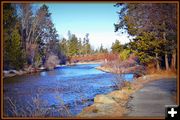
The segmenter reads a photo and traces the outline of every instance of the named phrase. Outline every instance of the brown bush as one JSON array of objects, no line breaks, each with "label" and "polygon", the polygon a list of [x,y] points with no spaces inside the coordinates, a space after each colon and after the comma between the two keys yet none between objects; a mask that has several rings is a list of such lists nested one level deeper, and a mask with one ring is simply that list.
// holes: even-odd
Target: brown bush
[{"label": "brown bush", "polygon": [[56,66],[57,65],[58,65],[60,61],[58,57],[55,55],[49,55],[49,56],[46,61],[45,66],[48,70],[51,70],[55,68]]},{"label": "brown bush", "polygon": [[97,53],[99,54],[85,55],[80,55],[72,56],[71,58],[71,62],[81,62],[96,61],[102,61],[107,60],[105,61],[110,61],[114,60],[118,58],[118,55],[110,53]]},{"label": "brown bush", "polygon": [[106,69],[111,69],[112,71],[110,72],[117,73],[135,73],[135,75],[140,76],[141,76],[146,73],[146,70],[144,66],[138,64],[138,58],[133,54],[131,54],[128,59],[123,61],[118,58],[119,59],[111,60],[103,64],[102,63],[102,67]]}]

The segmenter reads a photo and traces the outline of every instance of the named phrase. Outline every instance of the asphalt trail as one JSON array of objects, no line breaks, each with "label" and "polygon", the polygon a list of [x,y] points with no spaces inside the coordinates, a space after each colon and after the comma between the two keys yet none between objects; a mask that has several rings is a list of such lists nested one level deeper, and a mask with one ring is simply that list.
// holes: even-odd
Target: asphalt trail
[{"label": "asphalt trail", "polygon": [[173,95],[176,95],[176,91],[177,87],[176,79],[159,79],[161,80],[154,81],[146,84],[144,87],[133,94],[132,94],[131,98],[128,103],[127,106],[129,108],[129,112],[125,115],[128,116],[157,116],[155,117],[161,116],[165,116],[165,105],[171,105],[176,104],[175,100],[173,100]]}]

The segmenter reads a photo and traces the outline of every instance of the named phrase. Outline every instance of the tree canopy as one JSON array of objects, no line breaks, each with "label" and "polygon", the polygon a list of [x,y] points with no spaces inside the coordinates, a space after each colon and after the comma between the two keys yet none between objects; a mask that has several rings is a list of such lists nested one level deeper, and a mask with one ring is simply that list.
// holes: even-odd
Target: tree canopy
[{"label": "tree canopy", "polygon": [[[129,35],[133,36],[136,38],[131,42],[130,43],[130,47],[131,51],[135,52],[137,56],[139,56],[140,61],[143,63],[147,63],[153,60],[156,60],[158,65],[160,60],[162,62],[164,56],[166,68],[167,70],[169,67],[169,63],[168,56],[173,56],[171,55],[176,54],[177,38],[177,9],[177,5],[173,3],[131,3],[119,4],[119,3],[114,6],[118,7],[121,6],[120,12],[119,10],[118,12],[119,18],[119,22],[113,25],[115,25],[115,30],[116,32],[121,29],[126,29]],[[171,57],[174,59],[176,58]],[[173,61],[175,60],[170,60]]]},{"label": "tree canopy", "polygon": [[[44,4],[38,7],[36,6],[35,10],[33,4],[29,3],[4,3],[3,6],[3,35],[4,41],[3,39],[4,59],[4,69],[22,69],[28,66],[32,67],[37,68],[41,66],[46,66],[51,69],[51,64],[65,64],[68,59],[74,56],[81,55],[95,54],[95,52],[90,44],[89,33],[87,33],[83,39],[79,38],[74,34],[68,31],[68,38],[66,39],[64,38],[60,39],[56,29],[53,23],[51,18],[51,14],[49,11],[48,6]],[[107,52],[107,48],[102,50],[95,51],[97,52]],[[54,59],[56,59],[56,62],[53,62]]]}]

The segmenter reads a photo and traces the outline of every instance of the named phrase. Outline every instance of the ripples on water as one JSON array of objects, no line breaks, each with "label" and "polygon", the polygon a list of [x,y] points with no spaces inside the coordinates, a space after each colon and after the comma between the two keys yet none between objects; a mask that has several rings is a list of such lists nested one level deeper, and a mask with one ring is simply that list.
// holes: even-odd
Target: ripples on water
[{"label": "ripples on water", "polygon": [[[98,64],[82,64],[84,65],[69,66],[65,66],[57,68],[52,71],[46,71],[34,74],[13,77],[4,79],[4,98],[8,97],[12,99],[18,105],[22,107],[27,105],[28,101],[33,107],[32,99],[37,97],[45,102],[40,106],[43,108],[51,108],[60,110],[62,105],[66,106],[71,115],[75,115],[81,112],[83,108],[92,104],[93,104],[93,98],[98,94],[105,94],[114,90],[115,89],[113,81],[116,75],[114,74],[103,72],[94,68],[100,65]],[[133,74],[126,74],[123,76],[125,80],[131,81],[133,77]],[[11,112],[7,110],[9,109],[7,100],[4,100],[5,106],[5,110],[6,114],[11,115]],[[50,116],[62,116],[60,111],[56,111]]]}]

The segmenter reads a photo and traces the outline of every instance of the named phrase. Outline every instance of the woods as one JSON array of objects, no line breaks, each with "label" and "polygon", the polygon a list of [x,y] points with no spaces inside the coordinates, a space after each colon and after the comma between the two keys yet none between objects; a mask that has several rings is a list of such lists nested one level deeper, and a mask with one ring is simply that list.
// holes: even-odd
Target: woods
[{"label": "woods", "polygon": [[4,4],[3,19],[3,26],[4,30],[3,34],[4,42],[4,69],[20,69],[26,66],[38,67],[46,60],[43,60],[54,54],[58,56],[58,54],[57,54],[60,50],[59,48],[54,46],[58,46],[57,39],[58,41],[58,36],[53,24],[51,20],[51,15],[48,10],[48,8],[46,5],[42,5],[38,10],[33,13],[32,5],[27,3],[28,4],[13,4],[7,3],[9,4]]},{"label": "woods", "polygon": [[[60,38],[54,25],[52,21],[51,14],[49,11],[48,6],[44,4],[38,8],[29,3],[17,4],[6,3],[3,7],[3,22],[4,54],[4,70],[13,69],[18,69],[16,70],[27,68],[38,68],[44,66],[50,69],[58,64],[66,64],[66,62],[71,62],[71,58],[74,56],[80,55],[84,56],[90,54],[109,52],[101,45],[100,49],[94,50],[90,44],[89,39],[89,33],[86,34],[83,39],[79,38],[74,34],[68,31],[68,38]],[[54,62],[54,57],[56,62]]]},{"label": "woods", "polygon": [[[49,61],[52,56],[56,56],[58,62],[55,64],[66,64],[68,60],[71,64],[71,59],[75,56],[79,56],[79,57],[96,54],[109,52],[107,48],[104,48],[102,44],[99,48],[95,50],[91,45],[89,41],[89,33],[85,34],[84,38],[79,38],[74,34],[69,31],[67,32],[68,38],[60,38],[54,25],[51,19],[51,14],[45,4],[38,8],[29,3],[23,4],[9,4],[4,4],[3,17],[3,28],[4,48],[4,69],[20,69],[31,66],[36,68],[49,65],[46,61]],[[129,43],[122,45],[118,39],[112,44],[111,49],[113,54],[118,54],[121,60],[125,60],[130,54],[134,53],[138,58],[141,64],[147,66],[152,63],[156,63],[156,69],[176,70],[177,66],[177,18],[176,11],[177,7],[176,4],[155,4],[149,3],[145,4],[133,3],[117,3],[114,7],[121,7],[120,11],[117,12],[119,17],[119,23],[114,24],[115,28],[115,32],[123,30],[133,37],[133,38]]]},{"label": "woods", "polygon": [[[51,19],[51,14],[45,4],[38,8],[29,3],[23,4],[4,4],[3,16],[3,20],[4,54],[4,69],[20,69],[31,66],[37,68],[41,66],[46,66],[50,64],[46,61],[49,61],[54,55],[57,60],[56,64],[66,64],[67,61],[71,63],[72,57],[74,62],[75,55],[80,57],[95,54],[104,53],[109,53],[108,49],[104,48],[102,44],[101,44],[100,48],[95,50],[91,45],[89,41],[89,33],[85,34],[84,38],[79,38],[74,34],[69,31],[67,32],[68,38],[60,38],[54,25]],[[177,45],[176,47],[177,39],[177,14],[176,12],[177,8],[176,4],[162,4],[148,3],[144,4],[134,3],[117,3],[114,7],[121,7],[120,11],[117,12],[119,17],[119,23],[114,24],[115,28],[115,32],[123,30],[133,37],[133,38],[129,43],[122,45],[118,39],[112,44],[111,49],[113,54],[118,54],[121,60],[127,59],[130,54],[134,53],[138,58],[141,64],[147,66],[156,63],[156,69],[176,70],[177,66]]]},{"label": "woods", "polygon": [[116,33],[119,30],[125,29],[128,33],[130,35],[134,37],[134,38],[129,44],[129,48],[131,52],[136,54],[142,64],[146,65],[150,63],[156,62],[156,67],[158,70],[164,68],[164,66],[166,70],[173,69],[174,71],[177,67],[177,54],[176,56],[177,48],[177,5],[175,4],[161,3],[163,4],[153,3],[146,3],[142,4],[138,3],[129,3],[121,4],[123,3],[118,3],[114,6],[117,7],[121,7],[120,11],[118,11],[119,18],[119,22],[116,24],[114,24]]}]

